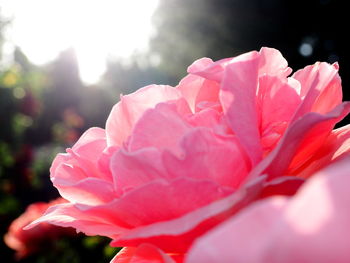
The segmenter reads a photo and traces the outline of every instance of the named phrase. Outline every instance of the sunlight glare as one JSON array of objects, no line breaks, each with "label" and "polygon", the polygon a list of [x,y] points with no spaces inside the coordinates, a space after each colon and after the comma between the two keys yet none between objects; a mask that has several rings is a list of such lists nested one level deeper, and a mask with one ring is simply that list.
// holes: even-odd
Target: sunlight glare
[{"label": "sunlight glare", "polygon": [[36,0],[25,1],[17,0],[2,0],[2,12],[15,16],[8,34],[11,42],[19,46],[34,64],[43,64],[54,59],[60,51],[72,47],[76,50],[81,77],[85,83],[95,83],[105,70],[105,59],[110,56],[126,58],[136,51],[145,51],[152,32],[151,18],[158,4],[158,0],[84,0],[62,0],[58,1]]}]

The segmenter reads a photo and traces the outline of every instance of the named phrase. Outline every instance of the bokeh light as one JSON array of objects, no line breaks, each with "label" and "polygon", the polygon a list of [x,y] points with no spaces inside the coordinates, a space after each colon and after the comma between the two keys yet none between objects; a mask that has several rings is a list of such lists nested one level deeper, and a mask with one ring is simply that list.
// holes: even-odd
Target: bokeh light
[{"label": "bokeh light", "polygon": [[113,0],[91,0],[87,1],[81,0],[62,0],[58,1],[36,0],[27,1],[19,0],[1,0],[2,13],[8,17],[13,17],[12,25],[7,29],[6,36],[13,44],[19,46],[32,62],[40,65],[56,58],[59,52],[71,47],[76,51],[81,77],[85,83],[96,83],[106,68],[105,61],[107,57],[116,57],[127,58],[135,52],[145,51],[148,46],[148,41],[152,33],[152,27],[151,18],[157,6],[158,0]]}]

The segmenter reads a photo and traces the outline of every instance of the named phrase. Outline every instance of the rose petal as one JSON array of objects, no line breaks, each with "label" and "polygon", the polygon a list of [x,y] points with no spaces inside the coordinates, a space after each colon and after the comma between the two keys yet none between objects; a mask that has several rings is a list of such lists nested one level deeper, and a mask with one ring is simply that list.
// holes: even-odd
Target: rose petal
[{"label": "rose petal", "polygon": [[350,124],[339,129],[333,130],[321,147],[317,151],[305,164],[298,169],[288,171],[289,174],[293,175],[297,175],[298,177],[307,178],[324,167],[336,161],[346,155],[350,155]]},{"label": "rose petal", "polygon": [[189,124],[190,124],[195,127],[205,127],[213,129],[215,131],[220,131],[216,133],[220,133],[225,134],[229,133],[229,131],[225,131],[224,128],[218,127],[219,126],[225,126],[223,125],[222,124],[222,117],[223,117],[222,113],[221,113],[214,109],[210,108],[206,108],[195,114],[188,116],[187,120]]},{"label": "rose petal", "polygon": [[72,148],[75,153],[93,162],[97,161],[99,157],[101,152],[105,149],[106,145],[106,134],[105,130],[100,128],[95,127],[89,129],[85,132],[84,133],[74,145]]},{"label": "rose petal", "polygon": [[118,152],[120,149],[120,147],[116,146],[109,146],[111,147],[106,147],[100,156],[98,160],[97,165],[98,168],[101,173],[105,174],[105,177],[112,178],[113,181],[112,171],[111,173],[110,165],[111,159],[114,153]]},{"label": "rose petal", "polygon": [[289,122],[293,116],[295,109],[302,102],[297,91],[301,85],[293,79],[283,79],[276,77],[267,75],[259,78],[259,88],[258,95],[259,105],[261,110],[262,130],[266,130],[270,123],[281,122]]},{"label": "rose petal", "polygon": [[[191,127],[183,119],[178,111],[177,106],[184,108],[181,104],[186,103],[184,100],[180,100],[175,103],[160,103],[153,109],[148,109],[135,125],[127,147],[130,152],[149,147],[154,147],[160,150],[168,149],[175,152],[178,152],[178,142],[181,137],[189,131]],[[189,108],[187,113],[190,113]]]},{"label": "rose petal", "polygon": [[218,83],[195,75],[190,74],[181,80],[181,81],[177,87],[181,92],[183,96],[187,101],[192,112],[197,112],[197,104],[203,101],[209,101],[216,102],[218,101],[219,87]]},{"label": "rose petal", "polygon": [[79,231],[83,232],[87,235],[102,235],[110,237],[118,235],[126,229],[113,224],[100,215],[96,214],[87,213],[76,208],[74,204],[69,203],[67,204],[62,204],[49,207],[47,211],[39,218],[24,228],[24,229],[28,229],[32,228],[41,223],[46,222],[59,226],[66,227],[71,227],[75,228]]},{"label": "rose petal", "polygon": [[[85,204],[92,205],[99,205],[108,202],[112,201],[116,196],[113,184],[110,182],[96,178],[86,178],[81,180],[76,183],[72,184],[58,178],[59,179],[53,180],[53,185],[57,188],[61,196],[68,200],[72,202]],[[69,166],[67,166],[67,173],[73,174],[76,173],[69,169]]]},{"label": "rose petal", "polygon": [[[112,177],[98,170],[97,163],[93,163],[89,160],[77,155],[73,150],[68,149],[68,154],[62,155],[58,155],[55,159],[52,166],[50,176],[54,186],[55,186],[63,197],[73,202],[79,202],[89,204],[98,204],[111,201],[115,196],[113,185]],[[93,152],[94,148],[91,149]]]},{"label": "rose petal", "polygon": [[124,248],[112,259],[111,263],[167,263],[181,263],[182,261],[178,256],[178,260],[174,260],[168,255],[156,247],[150,244],[143,244],[137,247],[128,247]]},{"label": "rose petal", "polygon": [[213,63],[212,59],[204,57],[205,58],[201,58],[195,61],[188,67],[187,71],[190,72],[198,72],[204,70]]},{"label": "rose petal", "polygon": [[309,112],[316,112],[324,114],[332,110],[342,102],[342,94],[341,81],[338,72],[338,67],[327,63],[319,63],[319,62],[314,65],[305,67],[305,68],[296,72],[293,77],[301,83],[301,91],[300,95],[303,99],[303,101],[296,112],[293,118],[293,122]]},{"label": "rose petal", "polygon": [[[85,178],[90,177],[99,177],[105,180],[110,181],[112,178],[98,171],[96,167],[97,162],[106,146],[105,130],[98,128],[91,128],[85,132],[77,142],[71,149],[67,149],[67,154],[58,154],[54,160],[50,169],[50,175],[52,180],[58,177],[64,178],[68,183],[73,184]],[[58,168],[62,166],[62,164],[68,164],[72,167],[74,166],[81,167],[80,171],[76,172],[74,176],[64,173],[59,175]]]},{"label": "rose petal", "polygon": [[115,187],[118,191],[126,191],[134,188],[139,187],[150,182],[161,178],[170,180],[171,178],[167,173],[162,160],[162,153],[158,149],[152,148],[146,148],[133,152],[128,152],[122,149],[114,154],[111,161],[111,169],[113,174]]},{"label": "rose petal", "polygon": [[288,169],[293,170],[299,168],[316,153],[324,143],[326,139],[330,134],[336,123],[342,120],[350,111],[350,102],[345,102],[335,108],[330,112],[324,115],[325,116],[324,120],[313,127],[304,136],[303,140],[300,145]]},{"label": "rose petal", "polygon": [[262,151],[260,141],[260,137],[257,112],[256,92],[258,84],[259,56],[258,52],[252,52],[240,56],[239,60],[236,58],[235,62],[231,62],[225,69],[225,73],[221,84],[220,99],[224,112],[227,117],[227,121],[250,158],[253,166],[262,159]]},{"label": "rose petal", "polygon": [[106,125],[107,142],[108,146],[116,145],[117,146],[121,146],[124,141],[128,138],[134,125],[147,109],[153,108],[159,103],[179,99],[181,95],[180,91],[172,87],[163,85],[150,85],[138,90],[134,93],[128,95],[122,96],[120,102],[114,106],[107,120]]},{"label": "rose petal", "polygon": [[[224,72],[224,68],[230,63],[231,63],[234,58],[227,58],[211,63],[207,63],[202,66],[204,67],[194,67],[190,66],[188,69],[188,73],[199,76],[211,81],[220,82],[222,79]],[[238,58],[240,57],[239,55]]]},{"label": "rose petal", "polygon": [[264,75],[277,76],[281,78],[287,77],[292,71],[292,69],[288,67],[288,63],[279,51],[276,49],[264,47],[258,52],[260,53],[259,74],[260,76]]},{"label": "rose petal", "polygon": [[295,110],[301,102],[301,100],[297,91],[300,85],[298,82],[292,79],[282,79],[274,76],[266,75],[259,79],[258,104],[260,109],[259,111],[261,115],[261,125],[260,123],[262,145],[263,145],[265,151],[270,151],[278,141],[290,122],[295,112]]},{"label": "rose petal", "polygon": [[261,174],[268,174],[270,179],[286,174],[286,169],[297,169],[309,159],[321,146],[333,128],[335,124],[347,115],[350,111],[350,103],[343,103],[327,114],[323,115],[316,113],[308,113],[290,126],[277,146],[261,163],[254,168],[249,177],[247,177],[247,181]]}]

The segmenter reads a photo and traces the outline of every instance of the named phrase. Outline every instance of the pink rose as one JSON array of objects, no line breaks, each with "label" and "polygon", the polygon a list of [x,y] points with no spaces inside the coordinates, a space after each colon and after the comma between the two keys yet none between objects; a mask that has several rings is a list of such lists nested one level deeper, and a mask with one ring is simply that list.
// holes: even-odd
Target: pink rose
[{"label": "pink rose", "polygon": [[[306,183],[302,187],[294,197],[275,196],[255,203],[237,215],[229,219],[196,241],[187,258],[186,263],[232,263],[248,263],[252,262],[267,263],[275,263],[279,262],[290,263],[300,262],[305,263],[327,263],[331,262],[342,263],[350,263],[350,244],[349,240],[350,232],[350,193],[349,189],[350,181],[350,160],[349,156],[319,172]],[[350,132],[347,136],[349,148]]]},{"label": "pink rose", "polygon": [[64,228],[56,226],[46,223],[41,223],[37,225],[29,230],[23,230],[23,226],[24,227],[34,220],[38,219],[46,211],[48,207],[66,202],[64,199],[60,198],[55,200],[48,203],[40,202],[36,202],[27,207],[26,211],[19,217],[12,222],[9,228],[8,233],[4,236],[4,240],[7,245],[12,249],[16,250],[16,258],[20,259],[41,250],[43,247],[47,247],[47,244],[53,243],[54,241],[63,236],[67,236],[74,235],[75,231],[70,228]]},{"label": "pink rose", "polygon": [[48,209],[44,216],[32,223],[48,222],[62,226],[71,226],[89,235],[104,235],[113,239],[112,244],[117,246],[142,247],[133,252],[142,254],[145,249],[142,244],[147,243],[170,254],[180,254],[186,252],[196,238],[225,220],[256,199],[278,194],[283,195],[293,195],[302,183],[315,172],[349,152],[348,148],[344,147],[337,130],[332,132],[334,125],[350,112],[350,103],[342,103],[341,83],[337,64],[318,63],[300,70],[290,77],[291,70],[278,50],[263,47],[260,52],[252,52],[214,62],[207,58],[197,60],[188,69],[189,75],[184,78],[177,87],[150,85],[124,97],[114,106],[106,124],[106,129],[92,128],[85,132],[75,145],[64,154],[58,154],[51,167],[51,178],[54,185],[69,203],[57,205]]}]

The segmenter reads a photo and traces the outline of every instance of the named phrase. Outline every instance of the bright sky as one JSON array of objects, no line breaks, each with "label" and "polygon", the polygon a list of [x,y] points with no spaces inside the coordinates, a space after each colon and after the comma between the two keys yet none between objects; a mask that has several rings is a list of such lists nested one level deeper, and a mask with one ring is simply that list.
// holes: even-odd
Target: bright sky
[{"label": "bright sky", "polygon": [[152,32],[151,18],[158,4],[158,0],[0,0],[1,15],[14,17],[12,25],[7,31],[6,36],[9,41],[6,49],[10,49],[14,44],[18,45],[33,63],[40,65],[52,60],[57,56],[59,52],[67,48],[72,47],[76,50],[81,76],[85,83],[95,83],[105,70],[105,61],[108,56],[128,58],[134,51],[142,51],[147,50],[148,40]]}]

